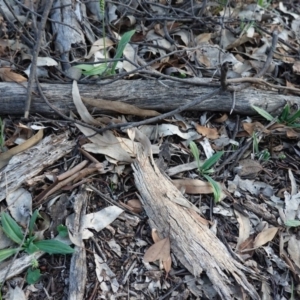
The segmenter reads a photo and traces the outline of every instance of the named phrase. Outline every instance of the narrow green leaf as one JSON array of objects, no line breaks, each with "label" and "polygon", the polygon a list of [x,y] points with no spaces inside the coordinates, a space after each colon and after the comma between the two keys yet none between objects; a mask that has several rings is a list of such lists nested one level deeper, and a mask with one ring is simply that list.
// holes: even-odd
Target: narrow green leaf
[{"label": "narrow green leaf", "polygon": [[2,212],[1,215],[1,221],[3,230],[6,235],[12,240],[18,244],[21,244],[24,236],[21,228],[16,222],[14,219],[10,217],[10,215],[4,212]]},{"label": "narrow green leaf", "polygon": [[293,125],[293,124],[300,116],[300,110],[298,110],[295,114],[288,118],[287,118],[286,122],[289,124]]},{"label": "narrow green leaf", "polygon": [[220,201],[221,195],[221,188],[219,184],[209,176],[204,174],[203,176],[205,177],[207,181],[211,184],[213,191],[215,203],[218,203]]},{"label": "narrow green leaf", "polygon": [[201,171],[200,159],[199,155],[200,156],[199,150],[195,142],[193,141],[191,141],[189,145],[190,148],[195,160],[196,160],[199,172]]},{"label": "narrow green leaf", "polygon": [[224,153],[224,151],[219,151],[221,152],[216,152],[215,154],[205,161],[201,167],[201,168],[203,172],[207,171],[221,158]]},{"label": "narrow green leaf", "polygon": [[300,226],[300,221],[298,220],[287,220],[284,224],[286,225],[284,226],[291,227],[296,227]]},{"label": "narrow green leaf", "polygon": [[74,67],[85,71],[89,71],[95,68],[96,67],[92,64],[78,64],[80,65],[75,65]]},{"label": "narrow green leaf", "polygon": [[4,249],[0,250],[0,262],[4,260],[13,255],[19,251],[19,248],[12,248],[8,249]]},{"label": "narrow green leaf", "polygon": [[[135,30],[132,30],[125,33],[124,33],[120,40],[120,41],[118,44],[117,50],[114,58],[117,59],[121,58],[121,57],[126,46],[135,32]],[[111,73],[114,74],[117,65],[117,61],[115,61],[112,65],[111,69]]]},{"label": "narrow green leaf", "polygon": [[280,115],[278,119],[281,121],[279,122],[286,122],[290,113],[290,109],[289,105],[286,105]]},{"label": "narrow green leaf", "polygon": [[34,242],[35,246],[39,248],[40,250],[50,254],[70,254],[74,252],[74,249],[64,243],[57,240],[44,240],[40,241]]},{"label": "narrow green leaf", "polygon": [[27,271],[26,278],[26,282],[29,284],[33,284],[35,283],[40,279],[41,275],[40,271],[39,269],[35,269],[29,268]]},{"label": "narrow green leaf", "polygon": [[34,226],[37,218],[38,217],[40,216],[38,210],[35,210],[30,219],[29,226],[29,235],[32,235]]},{"label": "narrow green leaf", "polygon": [[275,120],[273,119],[275,118],[266,111],[265,110],[253,105],[252,104],[252,108],[259,114],[264,118],[269,121]]}]

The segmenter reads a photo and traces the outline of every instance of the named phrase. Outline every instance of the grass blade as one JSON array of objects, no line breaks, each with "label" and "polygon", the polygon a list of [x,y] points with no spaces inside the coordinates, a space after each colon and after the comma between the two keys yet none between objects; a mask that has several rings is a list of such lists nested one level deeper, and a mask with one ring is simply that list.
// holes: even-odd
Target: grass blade
[{"label": "grass blade", "polygon": [[215,153],[215,154],[205,161],[201,167],[202,171],[202,172],[206,172],[207,171],[221,158],[224,153],[224,151],[222,151]]},{"label": "grass blade", "polygon": [[221,195],[221,188],[219,184],[209,176],[204,174],[203,176],[204,176],[207,181],[211,184],[213,191],[215,203],[218,203],[220,201]]},{"label": "grass blade", "polygon": [[265,110],[253,105],[251,107],[259,114],[264,118],[269,121],[275,120],[273,119],[275,118],[266,111]]},{"label": "grass blade", "polygon": [[200,161],[200,157],[199,157],[200,155],[199,150],[195,142],[193,141],[191,141],[189,145],[190,148],[195,160],[196,160],[199,172],[201,171]]},{"label": "grass blade", "polygon": [[[117,59],[121,58],[121,57],[126,46],[135,32],[135,30],[131,30],[123,34],[117,48],[116,54],[114,58]],[[116,61],[112,64],[111,73],[114,74],[115,72],[115,71],[118,61]]]}]

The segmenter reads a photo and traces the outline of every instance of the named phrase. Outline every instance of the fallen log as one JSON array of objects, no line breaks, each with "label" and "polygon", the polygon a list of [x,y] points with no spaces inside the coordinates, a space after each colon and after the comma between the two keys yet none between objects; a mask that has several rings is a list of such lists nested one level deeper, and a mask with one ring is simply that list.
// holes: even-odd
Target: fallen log
[{"label": "fallen log", "polygon": [[[171,249],[177,258],[195,277],[199,277],[204,270],[212,283],[214,288],[222,299],[234,299],[233,292],[230,288],[237,283],[251,299],[260,299],[260,298],[253,285],[248,281],[244,272],[250,274],[258,279],[259,275],[233,258],[225,246],[201,219],[197,213],[189,208],[182,206],[176,203],[184,203],[185,199],[179,190],[172,184],[170,180],[159,171],[154,162],[150,163],[149,159],[142,155],[132,165],[136,185],[151,227],[157,229],[160,234],[162,234],[161,238],[169,237],[171,242]],[[230,280],[229,276],[235,280]]]},{"label": "fallen log", "polygon": [[[183,82],[177,82],[169,80],[157,81],[159,80],[120,80],[107,84],[103,81],[99,84],[78,84],[79,90],[82,97],[119,101],[135,105],[143,109],[150,109],[160,111],[169,111],[178,108],[178,107],[206,94],[212,92],[215,87],[191,85]],[[287,102],[294,104],[300,105],[300,100],[299,96],[286,95],[280,94],[276,91],[269,91],[251,88],[236,93],[236,99],[235,112],[237,113],[250,115],[255,113],[251,106],[254,105],[258,106],[273,114],[278,113]],[[17,115],[24,114],[26,95],[27,83],[18,84],[14,83],[0,82],[0,114]],[[75,111],[75,107],[72,99],[72,84],[53,84],[43,83],[41,85],[47,99],[62,112],[67,114],[71,111]],[[225,92],[189,109],[193,111],[210,111],[229,112],[232,105],[232,96],[229,92]],[[30,113],[37,113],[47,115],[53,115],[53,112],[41,98],[39,95],[36,87],[34,87]]]}]

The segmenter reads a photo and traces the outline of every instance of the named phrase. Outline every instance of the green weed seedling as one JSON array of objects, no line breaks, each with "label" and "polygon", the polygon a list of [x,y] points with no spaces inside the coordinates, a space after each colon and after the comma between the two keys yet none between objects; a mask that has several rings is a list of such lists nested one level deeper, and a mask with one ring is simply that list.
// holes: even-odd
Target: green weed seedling
[{"label": "green weed seedling", "polygon": [[197,163],[198,171],[200,175],[201,175],[211,184],[213,191],[215,203],[219,203],[221,196],[221,189],[218,183],[209,176],[215,171],[212,168],[216,163],[222,156],[224,153],[224,151],[218,152],[208,159],[202,164],[201,165],[200,159],[200,155],[199,150],[196,144],[192,141],[189,145],[192,153]]},{"label": "green weed seedling", "polygon": [[266,149],[259,151],[259,146],[258,148],[259,141],[257,137],[257,133],[254,132],[252,136],[253,142],[253,153],[258,160],[267,161],[269,160],[271,156],[270,152]]},{"label": "green weed seedling", "polygon": [[108,62],[102,63],[95,63],[95,65],[84,64],[76,65],[75,67],[83,70],[83,74],[88,76],[97,75],[114,75],[115,71],[118,61],[121,57],[126,46],[135,32],[135,30],[131,30],[131,31],[124,33],[119,42],[118,45],[114,59],[115,60],[112,64],[110,68],[107,63]]},{"label": "green weed seedling", "polygon": [[290,106],[286,104],[281,113],[278,117],[274,117],[268,113],[268,112],[263,109],[256,106],[252,105],[252,108],[257,111],[257,113],[261,115],[264,118],[269,121],[272,121],[277,120],[277,123],[283,124],[289,127],[298,128],[300,128],[300,119],[299,121],[300,115],[300,110],[299,110],[292,114],[290,110]]},{"label": "green weed seedling", "polygon": [[1,221],[2,229],[6,236],[19,245],[17,248],[13,248],[5,249],[0,250],[0,262],[20,251],[24,251],[31,254],[37,251],[43,251],[49,254],[70,254],[74,252],[74,249],[60,241],[52,239],[50,240],[37,240],[34,234],[34,226],[37,219],[40,216],[37,209],[33,214],[29,222],[28,232],[28,236],[24,236],[22,229],[16,222],[8,213],[4,212],[1,213]]}]

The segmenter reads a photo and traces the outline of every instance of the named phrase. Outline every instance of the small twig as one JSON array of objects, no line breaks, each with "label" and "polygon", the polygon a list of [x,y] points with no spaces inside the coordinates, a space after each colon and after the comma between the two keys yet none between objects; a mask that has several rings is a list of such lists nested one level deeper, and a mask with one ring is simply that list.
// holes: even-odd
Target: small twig
[{"label": "small twig", "polygon": [[37,36],[36,37],[36,43],[34,49],[31,66],[30,70],[30,74],[28,82],[27,93],[27,97],[25,105],[25,110],[24,117],[28,119],[31,104],[32,96],[32,90],[33,84],[36,78],[36,74],[37,62],[38,57],[41,46],[43,33],[49,13],[53,3],[53,0],[48,0],[46,3],[43,14],[40,24]]}]

